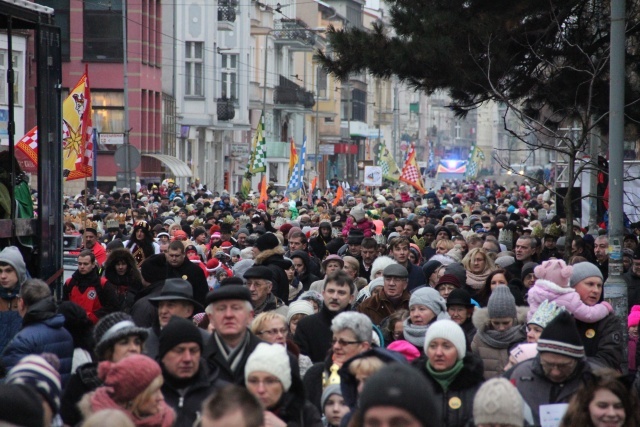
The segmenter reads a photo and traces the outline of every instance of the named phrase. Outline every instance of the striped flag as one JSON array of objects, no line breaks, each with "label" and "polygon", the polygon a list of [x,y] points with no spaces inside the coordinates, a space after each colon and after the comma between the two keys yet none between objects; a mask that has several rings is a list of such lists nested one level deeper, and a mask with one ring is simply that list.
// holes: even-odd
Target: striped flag
[{"label": "striped flag", "polygon": [[415,148],[413,142],[409,149],[400,180],[414,187],[418,191],[422,193],[426,192],[419,169],[417,163],[415,156]]},{"label": "striped flag", "polygon": [[37,127],[38,126],[34,127],[17,142],[16,148],[19,149],[36,165],[38,164],[38,134]]}]

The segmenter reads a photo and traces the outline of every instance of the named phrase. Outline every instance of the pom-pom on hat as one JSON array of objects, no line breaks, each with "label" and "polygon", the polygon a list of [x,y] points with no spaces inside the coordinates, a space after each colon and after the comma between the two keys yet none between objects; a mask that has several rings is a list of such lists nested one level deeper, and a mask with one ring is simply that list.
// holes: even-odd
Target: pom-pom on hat
[{"label": "pom-pom on hat", "polygon": [[563,288],[568,288],[571,277],[572,279],[573,267],[571,266],[567,266],[563,260],[555,259],[551,259],[534,268],[534,273],[537,279],[546,280],[551,282]]},{"label": "pom-pom on hat", "polygon": [[5,380],[6,384],[28,384],[35,388],[38,393],[45,399],[51,408],[54,414],[58,413],[60,408],[61,386],[61,382],[60,375],[56,369],[42,357],[38,355],[30,355],[21,359],[9,372]]},{"label": "pom-pom on hat", "polygon": [[152,359],[147,356],[135,354],[127,357],[116,363],[105,361],[101,362],[98,367],[98,377],[103,380],[104,386],[110,388],[109,394],[114,400],[122,402],[129,402],[146,390],[149,385],[158,377],[162,375],[160,366]]},{"label": "pom-pom on hat", "polygon": [[585,350],[576,326],[575,320],[568,312],[562,311],[545,327],[537,343],[537,348],[539,353],[548,352],[562,355],[577,359],[581,359],[585,357]]},{"label": "pom-pom on hat", "polygon": [[285,347],[278,344],[272,344],[261,342],[250,355],[247,360],[244,371],[245,373],[245,383],[252,372],[259,371],[266,372],[278,378],[282,384],[285,392],[290,389],[292,380],[291,373],[291,369],[288,356]]},{"label": "pom-pom on hat", "polygon": [[638,326],[640,323],[640,305],[634,305],[631,309],[631,311],[628,316],[628,327]]}]

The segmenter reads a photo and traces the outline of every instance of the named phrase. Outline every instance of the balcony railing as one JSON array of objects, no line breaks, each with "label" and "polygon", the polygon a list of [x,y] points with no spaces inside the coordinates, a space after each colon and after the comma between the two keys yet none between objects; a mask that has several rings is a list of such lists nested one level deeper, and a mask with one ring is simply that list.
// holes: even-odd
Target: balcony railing
[{"label": "balcony railing", "polygon": [[218,7],[218,22],[235,22],[236,18],[236,8],[237,2],[234,0],[220,0]]},{"label": "balcony railing", "polygon": [[223,98],[217,98],[217,117],[219,121],[229,121],[234,119],[235,115],[235,103],[233,99]]},{"label": "balcony railing", "polygon": [[317,35],[305,22],[299,19],[280,19],[282,20],[275,21],[272,33],[276,39],[276,43],[284,44],[309,48],[315,45]]},{"label": "balcony railing", "polygon": [[274,100],[275,104],[301,105],[306,108],[312,108],[315,104],[315,98],[313,93],[305,90],[300,86],[280,74],[279,79],[279,84],[275,89]]}]

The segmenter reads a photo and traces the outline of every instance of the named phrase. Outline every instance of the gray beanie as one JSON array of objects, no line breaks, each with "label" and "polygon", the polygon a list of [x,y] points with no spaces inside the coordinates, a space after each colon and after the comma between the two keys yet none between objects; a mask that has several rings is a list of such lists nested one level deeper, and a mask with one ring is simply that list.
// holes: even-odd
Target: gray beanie
[{"label": "gray beanie", "polygon": [[330,396],[336,394],[342,396],[342,392],[340,384],[331,384],[324,389],[321,396],[321,408],[323,413],[324,411],[324,407],[326,403]]},{"label": "gray beanie", "polygon": [[515,299],[508,287],[504,285],[498,285],[492,292],[488,302],[488,311],[490,319],[501,318],[517,318],[517,313]]},{"label": "gray beanie", "polygon": [[380,287],[384,285],[384,279],[383,277],[379,277],[377,278],[372,280],[369,284],[369,290],[370,294],[372,294],[374,289],[378,287]]},{"label": "gray beanie", "polygon": [[507,255],[503,256],[496,257],[495,264],[501,268],[505,268],[515,263],[515,258],[512,256]]},{"label": "gray beanie", "polygon": [[573,265],[573,271],[570,280],[570,287],[573,288],[580,282],[585,279],[589,277],[598,277],[602,280],[604,280],[601,272],[597,266],[589,262],[581,262]]},{"label": "gray beanie", "polygon": [[518,427],[524,427],[524,402],[516,387],[506,379],[502,378],[493,378],[484,383],[478,390],[475,396],[473,404],[473,417],[476,425],[506,425]]},{"label": "gray beanie", "polygon": [[14,246],[8,246],[3,249],[0,253],[0,263],[4,263],[8,264],[15,269],[18,277],[18,285],[22,285],[27,278],[26,273],[26,266],[22,256],[18,248]]},{"label": "gray beanie", "polygon": [[425,337],[424,348],[425,353],[426,353],[430,343],[433,339],[440,338],[448,340],[453,344],[457,351],[457,359],[462,360],[466,354],[466,338],[464,332],[458,324],[451,320],[447,319],[441,319],[443,320],[438,320],[429,326]]},{"label": "gray beanie", "polygon": [[439,292],[433,288],[429,287],[425,287],[415,290],[411,295],[409,303],[409,307],[416,305],[422,305],[428,308],[437,316],[441,313],[447,311],[446,302]]}]

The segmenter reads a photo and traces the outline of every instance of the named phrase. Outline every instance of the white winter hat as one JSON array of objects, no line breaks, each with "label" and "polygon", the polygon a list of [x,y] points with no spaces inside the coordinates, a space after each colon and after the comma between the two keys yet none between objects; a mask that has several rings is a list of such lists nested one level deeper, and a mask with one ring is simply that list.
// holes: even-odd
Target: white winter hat
[{"label": "white winter hat", "polygon": [[248,358],[245,367],[245,382],[247,382],[249,376],[252,372],[259,371],[266,372],[278,378],[282,384],[285,392],[289,390],[292,382],[291,369],[287,352],[284,346],[277,344],[259,343],[255,349]]},{"label": "white winter hat", "polygon": [[433,339],[440,338],[448,340],[454,345],[457,351],[457,359],[462,360],[466,354],[466,338],[464,333],[460,326],[452,320],[442,319],[443,320],[438,320],[429,326],[425,337],[424,348],[425,353],[426,353],[430,343]]}]

